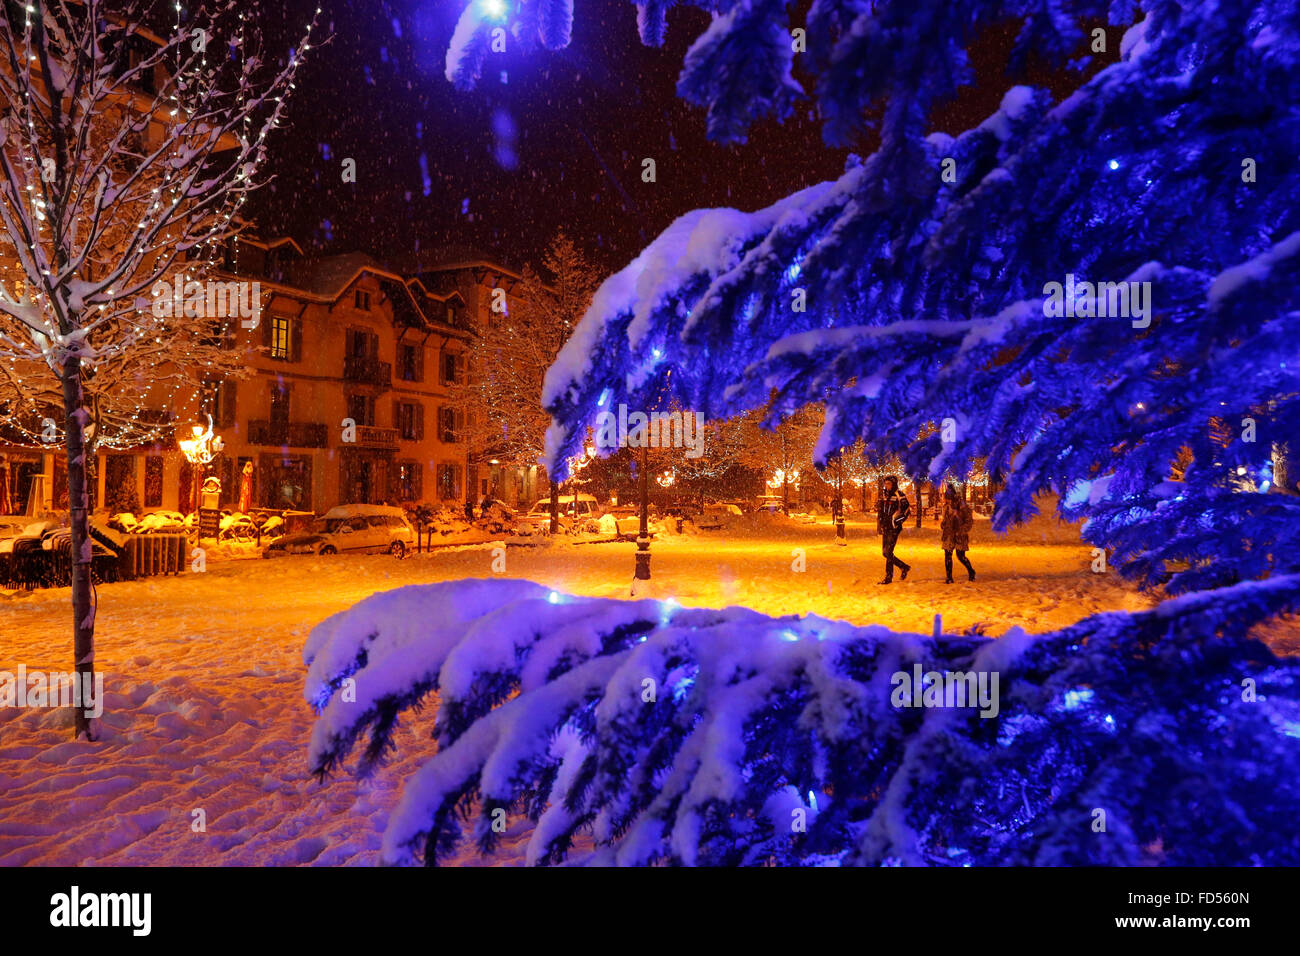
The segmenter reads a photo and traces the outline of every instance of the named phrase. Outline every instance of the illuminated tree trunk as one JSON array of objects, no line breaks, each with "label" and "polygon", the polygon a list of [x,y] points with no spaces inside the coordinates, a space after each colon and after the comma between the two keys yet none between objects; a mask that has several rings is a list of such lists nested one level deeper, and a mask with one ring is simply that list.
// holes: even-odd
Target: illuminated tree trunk
[{"label": "illuminated tree trunk", "polygon": [[558,503],[560,487],[553,477],[550,480],[550,533],[554,535],[558,533],[559,525],[558,517],[559,513],[559,505]]},{"label": "illuminated tree trunk", "polygon": [[[73,624],[74,628],[74,665],[78,686],[84,690],[93,686],[95,609],[92,603],[91,586],[91,562],[92,548],[88,532],[89,489],[87,481],[85,429],[88,413],[84,407],[80,357],[72,354],[63,363],[62,387],[66,434],[66,450],[71,539]],[[74,707],[74,735],[94,740],[94,732],[84,706]]]}]

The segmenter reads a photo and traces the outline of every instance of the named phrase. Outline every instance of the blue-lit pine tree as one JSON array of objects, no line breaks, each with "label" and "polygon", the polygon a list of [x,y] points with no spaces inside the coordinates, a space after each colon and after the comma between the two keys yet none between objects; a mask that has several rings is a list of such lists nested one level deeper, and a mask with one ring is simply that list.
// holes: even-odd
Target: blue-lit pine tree
[{"label": "blue-lit pine tree", "polygon": [[[528,862],[725,864],[1259,864],[1300,862],[1293,818],[1300,807],[1300,673],[1248,637],[1251,627],[1300,604],[1300,498],[1274,492],[1300,419],[1297,267],[1299,263],[1300,9],[1285,2],[1080,3],[816,0],[799,26],[776,0],[696,0],[717,15],[687,55],[678,92],[708,110],[709,131],[724,142],[810,98],[832,145],[856,145],[878,116],[880,146],[834,181],[812,186],[759,211],[699,210],[682,217],[603,287],[546,380],[552,462],[575,453],[599,407],[663,394],[714,419],[762,408],[774,422],[818,402],[827,409],[817,457],[861,444],[869,458],[898,456],[907,475],[963,474],[977,461],[1003,484],[996,517],[1002,527],[1031,515],[1036,493],[1053,490],[1124,572],[1181,594],[1145,612],[1101,614],[1049,635],[911,636],[806,617],[571,598],[525,582],[461,582],[380,594],[317,627],[307,647],[309,701],[321,709],[310,760],[323,775],[367,737],[363,774],[391,747],[397,715],[437,690],[439,753],[410,778],[383,843],[387,861],[435,863],[471,839],[486,853],[499,847],[499,819],[523,813],[533,821]],[[1083,23],[1106,20],[1123,53],[1060,103],[1043,90],[1011,87],[995,115],[957,137],[929,131],[931,109],[972,78],[964,50],[978,29],[1010,15],[1024,21],[1014,55],[1062,58],[1083,47]],[[913,670],[998,675],[997,709],[912,708],[935,682],[890,687]],[[474,82],[469,40],[491,25],[467,11],[449,60],[462,86]],[[638,3],[642,39],[662,43],[671,0]],[[341,702],[337,690],[354,675],[362,697]],[[423,626],[433,608],[454,608],[453,621]]]}]

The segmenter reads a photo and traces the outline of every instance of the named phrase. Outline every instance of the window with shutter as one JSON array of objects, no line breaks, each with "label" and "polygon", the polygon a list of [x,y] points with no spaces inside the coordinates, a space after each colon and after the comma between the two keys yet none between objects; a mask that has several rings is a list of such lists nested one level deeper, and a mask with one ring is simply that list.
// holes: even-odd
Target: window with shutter
[{"label": "window with shutter", "polygon": [[292,326],[291,349],[290,360],[294,362],[300,362],[302,357],[303,324],[301,319],[294,319]]},{"label": "window with shutter", "polygon": [[292,320],[287,316],[278,315],[271,317],[269,325],[269,334],[270,358],[284,360],[291,360],[293,349],[292,341],[293,337]]}]

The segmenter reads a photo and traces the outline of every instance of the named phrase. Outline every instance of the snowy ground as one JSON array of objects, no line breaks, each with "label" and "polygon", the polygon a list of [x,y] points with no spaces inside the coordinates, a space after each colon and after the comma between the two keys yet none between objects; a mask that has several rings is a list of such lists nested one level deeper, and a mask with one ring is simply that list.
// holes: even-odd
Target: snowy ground
[{"label": "snowy ground", "polygon": [[[68,711],[0,708],[0,864],[187,864],[264,865],[374,863],[387,813],[396,801],[402,777],[432,751],[424,727],[405,728],[397,761],[363,784],[341,774],[322,786],[305,774],[305,754],[313,716],[302,699],[301,646],[312,625],[374,592],[413,583],[492,575],[493,553],[485,546],[396,559],[384,556],[209,561],[206,573],[104,586],[99,590],[97,657],[108,694],[100,743],[70,742]],[[899,554],[915,568],[907,583],[883,587],[879,540],[863,525],[850,524],[850,545],[836,546],[828,524],[745,523],[743,528],[656,540],[652,565],[656,594],[690,605],[746,604],[768,614],[811,613],[929,633],[939,613],[945,631],[999,634],[1015,624],[1033,631],[1050,630],[1100,610],[1142,608],[1153,602],[1109,574],[1092,574],[1090,548],[1079,543],[1075,529],[1042,519],[1000,540],[978,521],[971,554],[979,580],[946,586],[934,528],[908,529]],[[0,593],[0,670],[67,670],[71,665],[68,590]],[[595,596],[627,596],[631,576],[633,544],[562,544],[507,548],[505,575],[529,578],[564,591]],[[196,808],[206,815],[206,833],[190,829]],[[792,571],[796,548],[803,548],[806,571]],[[1278,628],[1278,642],[1292,642],[1293,630]]]}]

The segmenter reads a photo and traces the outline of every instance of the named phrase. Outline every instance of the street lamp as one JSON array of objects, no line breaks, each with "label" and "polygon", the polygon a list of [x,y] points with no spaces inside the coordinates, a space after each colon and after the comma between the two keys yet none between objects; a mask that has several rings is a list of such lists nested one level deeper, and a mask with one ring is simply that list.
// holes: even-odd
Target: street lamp
[{"label": "street lamp", "polygon": [[648,581],[651,577],[650,570],[650,543],[648,523],[649,499],[649,468],[648,451],[649,445],[648,436],[643,435],[642,454],[640,473],[640,497],[639,534],[637,540],[637,550],[635,556],[634,582],[640,580]]},{"label": "street lamp", "polygon": [[207,467],[223,450],[224,444],[220,436],[214,435],[212,418],[209,414],[206,430],[203,425],[194,425],[191,429],[192,435],[191,439],[181,439],[178,443],[182,453],[192,468],[192,504],[196,514],[199,489],[198,475],[193,473],[195,469]]}]

